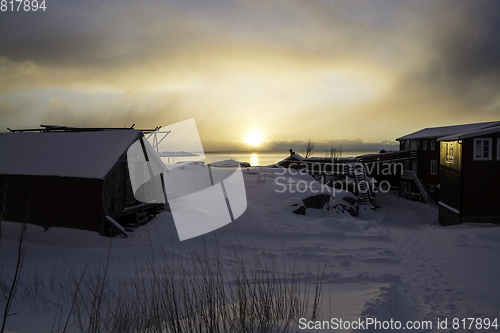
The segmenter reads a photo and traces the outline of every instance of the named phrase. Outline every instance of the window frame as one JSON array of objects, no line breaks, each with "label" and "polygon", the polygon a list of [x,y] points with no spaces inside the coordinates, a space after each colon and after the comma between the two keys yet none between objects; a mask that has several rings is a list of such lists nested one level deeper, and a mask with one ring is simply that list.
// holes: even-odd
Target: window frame
[{"label": "window frame", "polygon": [[430,142],[430,146],[431,150],[435,150],[435,139],[431,139]]},{"label": "window frame", "polygon": [[[492,138],[474,138],[473,141],[473,160],[476,161],[491,161],[492,159]],[[479,141],[483,142],[481,146],[481,157],[477,157],[477,142],[480,142]],[[484,142],[487,141],[488,143],[488,153],[489,157],[484,157]]]},{"label": "window frame", "polygon": [[423,150],[427,150],[427,144],[428,146],[427,139],[424,139],[423,141],[422,148]]},{"label": "window frame", "polygon": [[[437,160],[431,160],[430,163],[430,174],[433,175],[437,175]],[[435,166],[434,168],[432,167]],[[434,169],[436,170],[433,170]]]}]

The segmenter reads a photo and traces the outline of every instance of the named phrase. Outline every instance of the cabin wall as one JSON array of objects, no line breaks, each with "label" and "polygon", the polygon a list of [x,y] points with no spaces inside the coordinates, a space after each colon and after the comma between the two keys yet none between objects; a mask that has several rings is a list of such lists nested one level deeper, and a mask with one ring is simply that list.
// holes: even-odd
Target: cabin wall
[{"label": "cabin wall", "polygon": [[[439,202],[439,191],[436,187],[440,182],[440,169],[439,165],[440,161],[440,153],[439,144],[436,144],[434,150],[431,149],[431,138],[427,138],[425,139],[420,139],[418,144],[417,173],[417,177],[421,179],[426,186],[429,191],[432,198],[435,202]],[[432,174],[431,169],[431,165],[432,161],[436,161],[436,174]],[[427,144],[424,144],[424,140],[426,140]],[[431,187],[435,188],[433,191]]]},{"label": "cabin wall", "polygon": [[117,218],[123,215],[122,210],[127,207],[127,203],[135,200],[132,189],[126,160],[118,162],[117,167],[112,170],[112,171],[106,178],[103,183],[103,198],[104,214],[112,217]]},{"label": "cabin wall", "polygon": [[[126,214],[122,212],[126,207],[134,205],[136,201],[131,184],[129,175],[127,159],[125,154],[110,172],[103,181],[102,190],[103,220],[103,227],[109,223],[105,220],[105,216],[108,215],[114,219],[118,219]],[[101,234],[107,234],[107,230],[101,230]]]},{"label": "cabin wall", "polygon": [[500,162],[497,154],[499,133],[484,135],[475,138],[492,138],[492,156],[491,160],[473,160],[473,152],[474,138],[464,139],[462,144],[463,150],[463,220],[480,222],[489,220],[500,222]]},{"label": "cabin wall", "polygon": [[[422,139],[406,140],[401,140],[400,145],[400,150],[405,150],[408,146],[412,149],[418,152],[416,160],[410,161],[406,165],[405,170],[411,170],[415,172],[418,178],[420,178],[428,190],[433,200],[437,202],[439,201],[439,190],[436,186],[440,184],[440,170],[439,166],[440,160],[440,155],[439,142],[437,142],[432,138],[420,138]],[[431,169],[431,161],[435,161],[437,167],[436,174],[432,174]],[[431,141],[435,142],[433,150]]]},{"label": "cabin wall", "polygon": [[461,215],[448,209],[447,208],[440,205],[438,209],[438,220],[440,224],[444,226],[460,224],[461,222]]},{"label": "cabin wall", "polygon": [[[454,156],[453,161],[446,161],[446,142],[439,142],[440,158],[439,162],[440,176],[440,201],[449,206],[459,211],[461,216],[462,210],[462,160],[462,147],[456,140],[454,143]],[[439,221],[441,225],[448,225],[460,223],[460,216],[454,213],[445,214],[441,211],[444,209],[449,210],[444,207],[440,206]]]},{"label": "cabin wall", "polygon": [[[4,220],[16,222],[25,222],[41,226],[46,229],[53,227],[62,227],[96,231],[100,231],[101,227],[102,205],[101,194],[102,180],[66,177],[17,175],[0,175],[0,209],[4,208]],[[4,201],[4,192],[6,196]]]}]

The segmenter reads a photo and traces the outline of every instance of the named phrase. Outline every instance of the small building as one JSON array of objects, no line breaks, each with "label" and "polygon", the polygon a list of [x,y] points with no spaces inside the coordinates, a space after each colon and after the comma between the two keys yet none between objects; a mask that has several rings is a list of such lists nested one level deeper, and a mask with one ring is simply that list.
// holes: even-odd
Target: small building
[{"label": "small building", "polygon": [[112,235],[113,225],[106,219],[106,215],[118,221],[125,221],[132,214],[131,220],[137,222],[139,211],[133,207],[140,207],[144,210],[158,209],[159,205],[141,205],[134,197],[127,165],[127,150],[135,142],[144,137],[141,130],[129,129],[101,130],[93,129],[76,129],[61,127],[50,127],[39,132],[19,130],[8,133],[0,133],[0,211],[5,221],[26,222],[41,226],[47,229],[51,227],[65,227],[96,231],[103,235]]},{"label": "small building", "polygon": [[500,126],[486,128],[464,132],[439,138],[440,148],[440,177],[441,189],[439,205],[439,223],[443,225],[451,225],[466,222],[500,222]]},{"label": "small building", "polygon": [[299,169],[301,164],[305,158],[298,154],[296,154],[291,148],[290,150],[290,156],[289,156],[276,164],[277,167],[290,168]]},{"label": "small building", "polygon": [[443,137],[500,126],[500,121],[489,122],[440,127],[426,128],[410,134],[395,139],[400,143],[400,151],[410,151],[414,152],[413,157],[404,161],[403,170],[400,182],[400,196],[410,199],[415,199],[418,197],[422,201],[434,203],[440,201],[440,192],[443,186],[440,182],[440,161],[442,157],[442,153],[440,149],[438,140]]}]

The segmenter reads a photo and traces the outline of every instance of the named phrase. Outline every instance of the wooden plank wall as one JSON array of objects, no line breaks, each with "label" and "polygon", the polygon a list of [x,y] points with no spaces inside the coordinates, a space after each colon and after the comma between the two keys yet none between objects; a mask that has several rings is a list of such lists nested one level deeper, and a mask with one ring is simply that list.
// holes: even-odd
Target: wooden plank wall
[{"label": "wooden plank wall", "polygon": [[[5,213],[4,220],[16,222],[26,221],[33,224],[42,226],[46,229],[50,227],[65,227],[96,231],[100,231],[101,224],[102,206],[101,196],[102,180],[66,177],[46,176],[11,175],[0,175],[0,210],[5,203]],[[3,194],[6,187],[6,201],[3,200]]]}]

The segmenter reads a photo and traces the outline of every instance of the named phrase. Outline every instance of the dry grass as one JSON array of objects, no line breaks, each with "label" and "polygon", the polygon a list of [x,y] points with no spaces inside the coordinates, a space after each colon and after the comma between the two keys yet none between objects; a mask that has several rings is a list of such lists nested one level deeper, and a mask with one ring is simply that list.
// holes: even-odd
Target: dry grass
[{"label": "dry grass", "polygon": [[109,253],[107,257],[77,269],[66,263],[63,269],[55,268],[49,281],[45,282],[38,273],[21,282],[20,291],[24,301],[28,301],[32,309],[43,311],[55,307],[57,313],[52,328],[52,332],[190,332],[297,332],[297,319],[303,317],[315,319],[321,303],[321,268],[314,272],[298,272],[294,263],[286,260],[287,256],[283,254],[279,266],[274,255],[265,255],[256,251],[249,255],[240,250],[239,246],[232,247],[225,255],[220,255],[218,243],[184,255],[179,255],[172,251],[163,251],[158,255],[152,255],[144,262],[136,263],[133,270],[111,269]]}]

